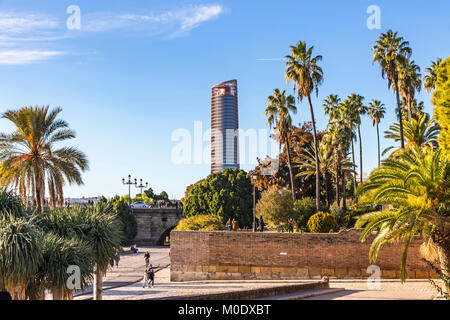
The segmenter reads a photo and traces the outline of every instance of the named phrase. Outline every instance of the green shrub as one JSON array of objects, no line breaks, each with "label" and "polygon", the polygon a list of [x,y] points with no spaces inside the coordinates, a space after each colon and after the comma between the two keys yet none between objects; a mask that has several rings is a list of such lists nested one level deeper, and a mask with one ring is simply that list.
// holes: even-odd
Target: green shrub
[{"label": "green shrub", "polygon": [[286,226],[287,222],[289,218],[294,218],[295,214],[293,208],[292,193],[288,190],[272,188],[262,193],[261,199],[258,202],[256,206],[256,214],[257,218],[263,215],[264,222],[268,229],[274,230],[283,230]]},{"label": "green shrub", "polygon": [[338,225],[335,217],[329,213],[323,212],[319,212],[311,216],[311,217],[308,221],[307,225],[310,232],[315,233],[327,233],[331,231],[337,231],[338,229]]},{"label": "green shrub", "polygon": [[0,216],[5,214],[9,214],[10,213],[16,216],[23,216],[24,214],[24,210],[22,202],[20,198],[12,193],[11,191],[0,190]]},{"label": "green shrub", "polygon": [[226,229],[219,216],[207,215],[196,215],[186,218],[180,221],[175,229],[176,230],[202,231],[217,231]]},{"label": "green shrub", "polygon": [[310,218],[316,211],[316,204],[314,199],[309,197],[305,197],[294,202],[293,211],[294,211],[294,215],[293,219],[294,219],[297,225],[298,229],[306,231],[307,229],[307,223]]}]

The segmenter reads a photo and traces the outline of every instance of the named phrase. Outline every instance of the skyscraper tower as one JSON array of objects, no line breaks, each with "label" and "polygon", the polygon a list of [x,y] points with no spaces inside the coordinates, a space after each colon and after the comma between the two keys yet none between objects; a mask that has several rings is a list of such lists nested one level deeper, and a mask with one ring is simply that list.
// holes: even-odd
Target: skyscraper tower
[{"label": "skyscraper tower", "polygon": [[238,105],[237,80],[232,80],[212,86],[211,119],[211,172],[215,173],[229,168],[234,169],[239,169],[239,141],[238,130],[239,126],[238,119]]}]

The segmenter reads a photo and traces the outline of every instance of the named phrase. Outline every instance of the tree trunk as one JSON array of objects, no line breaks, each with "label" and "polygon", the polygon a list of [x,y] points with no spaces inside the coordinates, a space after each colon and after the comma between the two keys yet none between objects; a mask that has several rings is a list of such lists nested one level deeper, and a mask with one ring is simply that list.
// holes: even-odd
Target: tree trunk
[{"label": "tree trunk", "polygon": [[294,203],[296,199],[295,192],[295,181],[292,170],[291,157],[290,147],[288,137],[287,131],[286,133],[287,128],[285,128],[285,139],[287,151],[288,161],[288,166],[290,177],[291,183],[291,185],[292,197]]},{"label": "tree trunk", "polygon": [[94,274],[94,284],[93,293],[94,295],[93,300],[102,300],[102,291],[103,293],[102,286],[102,280],[103,276],[102,272],[98,269],[98,266],[96,266]]},{"label": "tree trunk", "polygon": [[359,144],[360,150],[360,182],[362,185],[363,181],[363,174],[362,157],[362,145],[360,129],[360,125],[359,123],[357,127],[358,131]]},{"label": "tree trunk", "polygon": [[311,100],[310,95],[308,95],[308,99],[310,110],[312,122],[313,130],[314,145],[314,149],[316,161],[316,211],[319,212],[320,210],[320,178],[319,173],[320,175],[319,168],[318,146],[316,127],[314,115],[314,112]]},{"label": "tree trunk", "polygon": [[354,147],[353,136],[351,140],[352,157],[353,165],[353,169],[354,171],[352,175],[353,177],[354,186],[354,190],[355,202],[358,202],[358,199],[356,193],[356,188],[358,187],[356,175],[356,167],[355,160]]},{"label": "tree trunk", "polygon": [[327,174],[328,173],[325,173],[324,178],[324,182],[326,190],[326,196],[327,206],[329,207],[331,203],[331,197],[329,184],[329,180]]},{"label": "tree trunk", "polygon": [[400,126],[400,132],[401,148],[403,149],[405,148],[404,139],[403,127],[402,118],[402,106],[401,106],[399,94],[398,89],[398,77],[396,74],[394,83],[398,109],[398,118]]},{"label": "tree trunk", "polygon": [[342,177],[342,183],[343,193],[342,191],[343,197],[343,208],[344,212],[347,211],[346,200],[346,184],[345,175],[343,172]]},{"label": "tree trunk", "polygon": [[[437,244],[440,267],[443,274],[447,276],[450,276],[450,246],[447,242],[443,244]],[[447,281],[445,284],[447,289],[447,292],[450,292],[450,286]]]},{"label": "tree trunk", "polygon": [[378,167],[380,167],[380,162],[381,164],[380,157],[380,143],[379,130],[379,126],[377,122],[377,134],[378,150]]},{"label": "tree trunk", "polygon": [[35,176],[35,196],[36,206],[36,210],[40,212],[43,212],[43,209],[41,205],[41,184],[38,176]]},{"label": "tree trunk", "polygon": [[339,175],[336,173],[336,201],[337,206],[340,207],[340,194],[339,190],[340,192],[339,185]]}]

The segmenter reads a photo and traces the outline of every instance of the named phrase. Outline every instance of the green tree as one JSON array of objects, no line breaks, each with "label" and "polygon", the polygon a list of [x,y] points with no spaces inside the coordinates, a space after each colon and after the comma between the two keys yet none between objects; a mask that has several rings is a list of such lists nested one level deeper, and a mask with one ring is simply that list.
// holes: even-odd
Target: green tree
[{"label": "green tree", "polygon": [[375,126],[376,124],[377,131],[377,135],[378,157],[378,167],[379,167],[381,163],[380,154],[380,145],[379,128],[379,124],[381,120],[384,116],[385,112],[384,104],[381,103],[381,101],[373,99],[369,104],[369,107],[368,112],[373,121],[373,125]]},{"label": "green tree", "polygon": [[434,115],[439,124],[441,128],[441,132],[438,140],[441,148],[448,152],[449,152],[450,148],[450,56],[442,62],[437,70],[436,83],[436,89],[433,94],[432,104],[435,106],[434,111]]},{"label": "green tree", "polygon": [[[321,67],[319,67],[317,63],[322,60],[322,56],[318,55],[314,57],[312,53],[314,47],[307,48],[306,42],[299,41],[296,46],[290,46],[291,54],[285,57],[287,59],[285,76],[288,83],[292,80],[294,87],[294,96],[297,89],[297,97],[300,102],[306,97],[307,97],[310,109],[311,119],[313,130],[315,159],[318,159],[318,140],[314,112],[311,100],[311,93],[316,90],[316,95],[318,95],[318,86],[323,82],[323,72]],[[317,161],[316,166],[316,210],[320,211],[320,173],[319,164]]]},{"label": "green tree", "polygon": [[266,225],[269,229],[278,230],[282,230],[286,225],[289,218],[294,218],[295,214],[293,208],[293,204],[291,192],[289,190],[274,188],[272,188],[262,193],[261,198],[258,202],[256,206],[256,211],[257,217],[262,216]]},{"label": "green tree", "polygon": [[128,205],[128,200],[122,200],[118,195],[110,200],[113,210],[117,217],[120,219],[122,226],[123,239],[122,244],[125,246],[129,246],[137,234],[137,222],[132,210]]},{"label": "green tree", "polygon": [[429,93],[432,91],[436,88],[437,76],[437,71],[439,68],[442,62],[442,58],[437,58],[436,62],[432,61],[431,60],[431,65],[430,67],[425,69],[425,74],[423,78],[423,81],[424,87],[427,91]]},{"label": "green tree", "polygon": [[221,217],[224,225],[229,218],[236,218],[241,226],[251,227],[253,220],[253,186],[245,171],[234,169],[227,169],[220,172],[211,174],[205,179],[203,179],[194,184],[187,187],[184,198],[181,199],[183,206],[183,216],[188,217],[200,214],[213,215]]},{"label": "green tree", "polygon": [[282,143],[286,144],[287,156],[292,196],[295,202],[295,181],[292,169],[292,163],[291,148],[289,144],[289,138],[292,125],[292,120],[289,112],[297,113],[295,105],[295,98],[290,95],[287,98],[284,90],[282,93],[279,89],[275,89],[272,95],[268,99],[268,106],[265,111],[265,114],[268,118],[268,126],[271,127],[275,124],[279,142],[280,144],[280,150]]},{"label": "green tree", "polygon": [[63,192],[63,187],[66,181],[70,184],[74,183],[78,185],[83,184],[81,173],[88,169],[88,161],[85,154],[73,147],[55,148],[55,144],[75,137],[75,132],[69,128],[67,122],[57,119],[58,114],[62,111],[61,107],[50,111],[48,107],[30,107],[5,112],[2,117],[9,120],[17,127],[12,134],[0,133],[0,165],[1,171],[0,184],[14,187],[24,201],[30,197],[35,201],[38,211],[43,210],[45,195],[45,184],[47,180],[50,199],[50,204],[53,208],[57,205],[62,206],[64,201]]},{"label": "green tree", "polygon": [[359,205],[391,205],[393,209],[384,211],[365,214],[360,217],[356,224],[356,228],[365,227],[360,238],[364,242],[375,230],[378,236],[373,240],[370,250],[370,260],[375,263],[380,247],[390,241],[404,240],[405,245],[402,257],[401,276],[402,281],[406,276],[406,266],[408,247],[414,235],[420,233],[425,237],[426,242],[435,247],[439,256],[441,268],[448,270],[450,255],[450,171],[448,154],[440,150],[434,150],[430,145],[422,148],[415,146],[407,150],[400,150],[396,158],[384,160],[380,168],[373,171],[370,176],[368,182],[361,185],[358,191],[362,196]]},{"label": "green tree", "polygon": [[412,50],[408,47],[410,43],[406,41],[395,32],[388,30],[387,33],[381,33],[371,50],[374,50],[373,63],[377,62],[381,68],[383,79],[386,75],[388,82],[388,86],[390,89],[393,84],[393,89],[396,95],[397,105],[397,113],[400,126],[400,136],[401,148],[404,148],[403,126],[402,115],[402,108],[400,100],[399,81],[399,65],[405,62],[411,56]]},{"label": "green tree", "polygon": [[307,231],[307,223],[310,217],[315,214],[316,210],[315,204],[315,200],[311,198],[307,197],[306,198],[300,199],[295,201],[293,206],[294,216],[294,221],[296,222],[298,229],[302,230],[303,231]]}]

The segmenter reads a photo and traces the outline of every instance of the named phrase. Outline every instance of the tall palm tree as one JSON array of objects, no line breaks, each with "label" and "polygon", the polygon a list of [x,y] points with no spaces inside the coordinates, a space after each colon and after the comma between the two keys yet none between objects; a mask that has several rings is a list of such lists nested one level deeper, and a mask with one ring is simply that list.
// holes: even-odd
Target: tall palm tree
[{"label": "tall palm tree", "polygon": [[11,185],[19,193],[25,203],[31,198],[35,203],[38,211],[42,211],[44,206],[45,192],[45,182],[47,181],[51,207],[63,205],[63,187],[66,181],[70,184],[74,183],[78,185],[83,184],[81,173],[88,169],[88,161],[84,153],[72,147],[66,147],[56,148],[55,144],[75,137],[75,132],[69,128],[67,122],[57,119],[58,114],[62,111],[61,107],[50,111],[48,107],[28,107],[17,110],[11,110],[4,113],[2,117],[9,120],[17,127],[12,134],[0,133],[0,162],[1,172],[0,183],[4,185]]},{"label": "tall palm tree", "polygon": [[377,135],[378,157],[378,166],[379,168],[381,163],[380,156],[380,145],[379,128],[379,124],[382,118],[384,118],[385,111],[384,104],[379,101],[380,100],[373,99],[369,104],[368,112],[373,121],[373,126],[377,125],[376,126],[377,130]]},{"label": "tall palm tree", "polygon": [[329,116],[330,120],[334,120],[340,118],[341,114],[340,108],[341,100],[338,96],[338,95],[333,94],[329,94],[324,101],[323,108],[324,106],[324,113]]},{"label": "tall palm tree", "polygon": [[422,148],[415,146],[408,150],[399,149],[398,158],[384,160],[380,168],[372,172],[367,183],[361,185],[358,191],[362,196],[359,205],[391,205],[393,209],[380,212],[368,213],[358,218],[355,228],[365,227],[360,238],[364,241],[376,230],[377,235],[373,241],[370,250],[370,260],[375,263],[379,249],[384,244],[391,241],[405,240],[405,245],[402,257],[401,276],[402,281],[406,276],[406,263],[409,244],[415,234],[421,233],[432,247],[436,249],[440,262],[441,268],[448,277],[450,273],[450,220],[448,215],[450,203],[450,170],[448,154],[439,149],[434,150],[430,145]]},{"label": "tall palm tree", "polygon": [[399,88],[405,108],[407,109],[407,113],[408,121],[412,118],[412,103],[414,99],[416,91],[420,92],[422,85],[420,70],[420,66],[416,65],[414,61],[406,60],[399,64],[399,71],[398,69],[399,77]]},{"label": "tall palm tree", "polygon": [[289,112],[297,113],[297,109],[295,105],[295,99],[292,95],[286,96],[285,90],[281,93],[279,89],[275,89],[272,95],[268,97],[268,105],[265,111],[265,116],[268,116],[268,126],[271,127],[275,124],[278,135],[280,146],[284,143],[286,145],[288,165],[290,178],[293,201],[295,201],[295,181],[292,169],[292,163],[291,150],[289,140],[290,133],[292,126],[292,120]]},{"label": "tall palm tree", "polygon": [[360,127],[361,125],[361,117],[367,113],[367,107],[363,103],[364,97],[353,93],[346,99],[349,101],[349,105],[350,109],[348,111],[354,120],[354,123],[357,129],[358,135],[359,144],[360,158],[360,182],[362,183],[363,179],[362,152],[362,143]]},{"label": "tall palm tree", "polygon": [[[439,124],[435,121],[431,119],[427,113],[421,115],[418,119],[412,118],[410,122],[404,122],[404,132],[407,143],[406,144],[406,150],[414,147],[422,147],[429,144],[433,146],[433,148],[437,148],[438,144],[438,140],[440,129]],[[395,141],[399,141],[400,137],[400,128],[399,124],[395,123],[389,127],[389,131],[385,131],[385,138],[394,140]],[[395,147],[390,146],[383,151],[383,155],[387,153]],[[395,154],[396,152],[392,153]]]},{"label": "tall palm tree", "polygon": [[[312,125],[313,126],[314,150],[316,159],[318,159],[318,143],[316,125],[313,108],[311,100],[311,94],[314,90],[318,96],[318,86],[323,82],[323,73],[322,69],[317,63],[322,60],[322,55],[313,56],[313,46],[308,48],[305,41],[299,41],[296,46],[290,46],[291,54],[285,57],[287,59],[285,76],[288,83],[292,80],[294,87],[294,96],[297,89],[297,99],[301,102],[303,98],[307,97],[310,109]],[[317,161],[316,166],[316,210],[320,212],[320,176],[319,164]]]},{"label": "tall palm tree", "polygon": [[403,126],[401,102],[400,101],[398,66],[401,64],[411,56],[412,51],[409,47],[409,42],[403,40],[403,38],[398,36],[397,32],[390,30],[385,33],[380,34],[372,49],[374,52],[373,63],[378,62],[381,68],[383,79],[386,75],[388,82],[388,86],[390,89],[393,84],[393,89],[396,95],[398,120],[400,124],[400,136],[401,148],[404,148]]},{"label": "tall palm tree", "polygon": [[432,61],[431,60],[431,65],[430,67],[425,69],[425,74],[423,78],[424,86],[424,87],[427,91],[429,93],[436,88],[437,74],[437,70],[441,64],[442,62],[442,58],[437,58],[436,62]]}]

